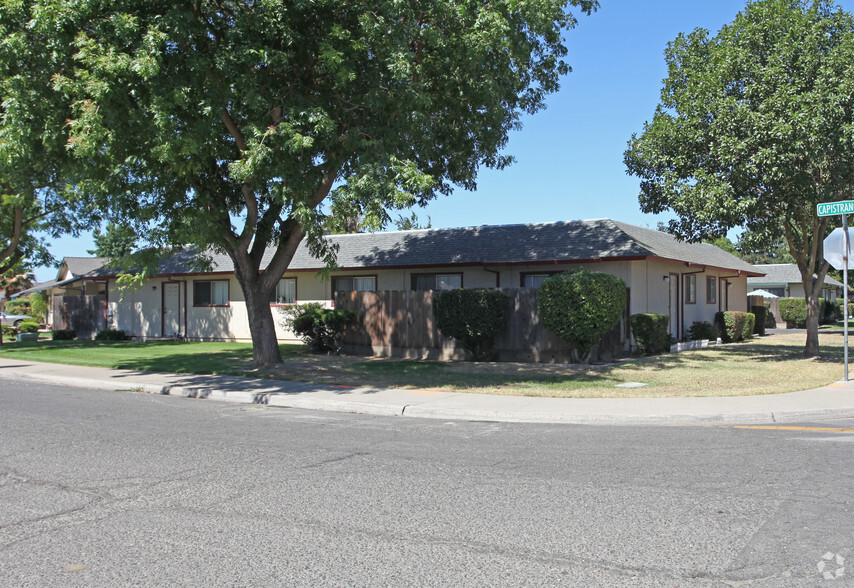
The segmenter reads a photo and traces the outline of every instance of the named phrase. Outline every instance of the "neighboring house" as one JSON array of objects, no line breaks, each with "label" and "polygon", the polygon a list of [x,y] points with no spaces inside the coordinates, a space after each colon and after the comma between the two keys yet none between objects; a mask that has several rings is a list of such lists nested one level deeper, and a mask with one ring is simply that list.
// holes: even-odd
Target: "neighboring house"
[{"label": "neighboring house", "polygon": [[[761,270],[710,244],[680,242],[671,235],[607,219],[581,221],[337,235],[327,237],[338,249],[338,269],[321,278],[322,265],[301,245],[270,302],[273,308],[308,302],[332,303],[333,291],[424,290],[469,287],[506,288],[536,288],[548,276],[580,265],[623,278],[629,291],[629,313],[661,313],[670,316],[670,333],[681,339],[694,321],[712,321],[717,310],[746,310],[747,278],[762,275]],[[150,278],[140,289],[121,293],[116,284],[116,273],[99,258],[66,258],[55,281],[37,286],[32,290],[48,290],[54,297],[54,323],[67,313],[69,295],[85,295],[89,316],[96,316],[97,328],[114,327],[141,338],[181,336],[201,340],[248,340],[250,336],[244,300],[229,257],[212,253],[210,271],[192,271],[194,256],[188,251],[163,262],[157,275]],[[295,340],[279,323],[276,331],[282,341]],[[100,316],[91,308],[102,308]]]},{"label": "neighboring house", "polygon": [[[800,298],[806,297],[800,272],[796,264],[758,264],[753,266],[766,275],[759,277],[749,277],[747,281],[748,295],[754,290],[765,290],[781,298],[795,297]],[[826,276],[820,297],[833,301],[843,298],[843,284],[830,276]]]}]

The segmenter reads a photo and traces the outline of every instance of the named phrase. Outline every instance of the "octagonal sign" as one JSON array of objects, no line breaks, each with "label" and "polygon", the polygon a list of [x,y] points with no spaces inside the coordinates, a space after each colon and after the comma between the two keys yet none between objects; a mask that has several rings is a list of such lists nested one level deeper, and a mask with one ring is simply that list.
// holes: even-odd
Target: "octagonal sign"
[{"label": "octagonal sign", "polygon": [[[824,258],[829,262],[831,266],[838,270],[842,270],[844,264],[843,257],[844,243],[843,228],[835,228],[824,241]],[[854,237],[854,231],[850,231],[849,236],[848,269],[854,269],[854,259],[852,259],[852,253],[854,253],[854,249],[851,242]]]}]

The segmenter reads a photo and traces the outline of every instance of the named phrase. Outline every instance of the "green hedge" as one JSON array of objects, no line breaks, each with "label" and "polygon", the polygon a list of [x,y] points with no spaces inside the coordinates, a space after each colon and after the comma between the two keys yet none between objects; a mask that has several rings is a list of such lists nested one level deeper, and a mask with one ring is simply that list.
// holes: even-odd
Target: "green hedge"
[{"label": "green hedge", "polygon": [[627,292],[625,283],[618,277],[600,272],[594,272],[585,268],[576,268],[565,272],[554,275],[543,281],[538,291],[538,311],[545,328],[565,340],[572,348],[577,360],[588,362],[592,347],[601,341],[602,336],[619,322],[626,306]]},{"label": "green hedge", "polygon": [[715,341],[719,335],[716,326],[706,321],[694,321],[688,331],[687,335],[689,339],[694,341],[701,340],[708,340]]},{"label": "green hedge", "polygon": [[753,335],[756,322],[756,317],[754,313],[745,313],[745,319],[743,328],[742,337],[745,340],[751,339]]},{"label": "green hedge", "polygon": [[94,338],[97,341],[121,341],[128,340],[127,334],[123,330],[119,330],[106,328],[98,331]]},{"label": "green hedge", "polygon": [[[806,328],[807,318],[807,303],[805,298],[782,298],[778,300],[781,318],[787,323],[788,328]],[[831,302],[823,298],[818,298],[819,324],[826,324],[836,321],[837,311],[837,307]]]},{"label": "green hedge", "polygon": [[753,331],[753,334],[764,335],[767,321],[767,316],[769,313],[769,309],[764,306],[752,306],[751,311],[755,317],[755,323]]},{"label": "green hedge", "polygon": [[[840,320],[844,319],[844,301],[839,301],[837,305],[837,311],[839,319]],[[854,316],[854,303],[848,303],[848,316],[850,317]]]},{"label": "green hedge", "polygon": [[807,316],[807,307],[805,298],[782,298],[778,300],[780,315],[782,319],[787,323],[788,328],[806,328]]},{"label": "green hedge", "polygon": [[432,305],[437,327],[446,336],[452,337],[460,342],[469,361],[487,361],[496,359],[496,355],[492,348],[494,336],[505,326],[510,311],[511,297],[507,292],[493,289],[478,288],[466,289],[447,290],[434,293]]},{"label": "green hedge", "polygon": [[723,311],[715,313],[715,325],[723,342],[726,343],[743,340],[744,335],[744,327],[747,313],[736,311]]},{"label": "green hedge", "polygon": [[824,298],[819,298],[819,320],[820,324],[825,324],[834,323],[837,319],[837,308],[832,301],[830,301]]},{"label": "green hedge", "polygon": [[39,327],[38,321],[31,319],[27,319],[19,324],[18,329],[21,333],[34,333],[38,331]]},{"label": "green hedge", "polygon": [[56,341],[57,340],[72,340],[76,338],[76,331],[73,329],[67,329],[63,330],[52,330],[52,339]]},{"label": "green hedge", "polygon": [[643,354],[648,355],[662,353],[669,350],[670,346],[670,336],[668,332],[669,316],[660,314],[643,313],[631,315],[630,320],[631,330],[638,348]]}]

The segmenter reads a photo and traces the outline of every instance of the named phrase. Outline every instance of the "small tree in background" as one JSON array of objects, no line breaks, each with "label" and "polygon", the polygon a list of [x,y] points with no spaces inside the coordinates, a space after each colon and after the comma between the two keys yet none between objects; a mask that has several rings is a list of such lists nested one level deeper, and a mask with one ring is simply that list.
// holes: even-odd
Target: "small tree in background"
[{"label": "small tree in background", "polygon": [[604,334],[618,323],[625,309],[627,298],[626,285],[620,278],[600,272],[593,272],[584,268],[577,268],[566,272],[552,276],[544,280],[539,290],[538,309],[546,328],[566,341],[572,347],[573,361],[588,362],[592,347],[599,342]]},{"label": "small tree in background", "polygon": [[435,292],[433,300],[433,311],[437,326],[444,335],[457,339],[462,345],[469,361],[485,361],[494,360],[496,355],[492,348],[494,337],[506,324],[511,302],[510,295],[506,292],[498,290],[476,288]]}]

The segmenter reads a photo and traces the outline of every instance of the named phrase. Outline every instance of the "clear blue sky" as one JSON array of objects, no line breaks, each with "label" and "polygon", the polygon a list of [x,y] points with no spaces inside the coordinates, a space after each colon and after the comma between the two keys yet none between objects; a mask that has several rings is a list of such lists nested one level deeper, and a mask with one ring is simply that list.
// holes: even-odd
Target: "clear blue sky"
[{"label": "clear blue sky", "polygon": [[[516,164],[502,171],[481,170],[476,193],[458,190],[452,195],[435,200],[427,208],[416,211],[424,222],[430,216],[434,228],[495,224],[542,222],[606,217],[651,228],[668,216],[643,215],[638,208],[638,180],[627,176],[621,158],[631,134],[640,132],[658,103],[662,79],[667,75],[662,52],[675,35],[701,27],[716,32],[745,6],[745,0],[655,0],[647,3],[634,0],[600,0],[601,8],[590,17],[580,16],[578,26],[565,36],[570,51],[567,61],[574,70],[563,79],[560,91],[548,98],[548,109],[525,119],[523,129],[512,135],[506,152],[516,156]],[[93,246],[90,234],[77,239],[67,238],[53,240],[52,252],[57,256],[85,256]],[[35,268],[38,281],[55,278],[55,268]],[[848,12],[854,12],[854,0],[837,1]]]}]

